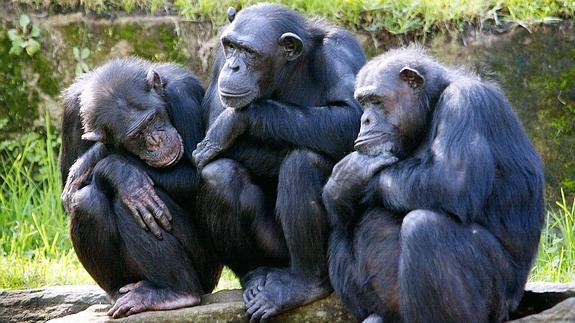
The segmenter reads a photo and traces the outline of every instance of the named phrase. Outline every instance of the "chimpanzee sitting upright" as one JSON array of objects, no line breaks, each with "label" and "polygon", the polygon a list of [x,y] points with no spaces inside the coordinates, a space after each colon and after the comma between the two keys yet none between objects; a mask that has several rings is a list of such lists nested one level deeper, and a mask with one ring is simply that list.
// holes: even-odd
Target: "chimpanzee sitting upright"
[{"label": "chimpanzee sitting upright", "polygon": [[364,108],[356,150],[338,163],[324,189],[323,199],[333,227],[329,248],[330,278],[337,293],[359,319],[413,322],[489,322],[506,320],[510,312],[518,305],[538,244],[544,214],[542,166],[539,157],[501,90],[495,85],[465,71],[446,68],[428,56],[419,47],[411,46],[389,52],[371,61],[359,72],[355,95]]},{"label": "chimpanzee sitting upright", "polygon": [[[328,281],[326,256],[328,224],[321,198],[321,191],[334,163],[351,150],[358,130],[361,108],[353,96],[354,77],[366,60],[361,48],[351,33],[318,20],[307,19],[283,6],[265,4],[243,9],[223,32],[210,83],[203,104],[210,127],[205,139],[194,153],[195,161],[202,171],[204,182],[200,195],[203,219],[212,231],[215,247],[225,263],[241,277],[248,314],[255,320],[266,319],[277,313],[317,299],[332,290]],[[223,158],[207,163],[219,155]],[[232,9],[230,19],[236,13]]]},{"label": "chimpanzee sitting upright", "polygon": [[154,64],[138,59],[119,59],[114,60],[84,76],[64,92],[65,111],[62,132],[63,141],[61,160],[62,179],[66,179],[62,198],[65,209],[71,216],[71,238],[78,257],[88,272],[115,302],[109,313],[115,318],[149,310],[169,309],[199,304],[199,295],[214,289],[222,267],[215,257],[207,239],[197,227],[190,211],[195,208],[194,197],[200,178],[191,162],[191,150],[204,137],[200,106],[204,91],[199,82],[180,66],[172,64]]}]

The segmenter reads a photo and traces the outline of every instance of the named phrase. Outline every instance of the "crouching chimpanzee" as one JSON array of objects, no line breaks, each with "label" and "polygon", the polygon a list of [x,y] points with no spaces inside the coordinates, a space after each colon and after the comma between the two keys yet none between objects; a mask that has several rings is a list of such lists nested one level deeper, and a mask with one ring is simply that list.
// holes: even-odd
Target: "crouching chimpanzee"
[{"label": "crouching chimpanzee", "polygon": [[199,144],[194,157],[205,181],[200,194],[201,213],[207,227],[211,228],[215,247],[225,263],[241,278],[247,310],[253,321],[264,320],[280,312],[312,301],[329,293],[331,289],[328,279],[326,254],[329,223],[321,200],[321,191],[335,162],[353,149],[353,141],[358,131],[361,108],[353,96],[354,77],[365,61],[361,47],[350,33],[319,20],[307,19],[286,7],[265,4],[243,9],[234,19],[235,10],[230,11],[231,24],[223,31],[210,83],[203,104],[209,127],[205,140]]},{"label": "crouching chimpanzee", "polygon": [[82,77],[64,92],[65,111],[62,130],[63,142],[61,160],[62,179],[66,179],[62,197],[64,207],[71,216],[71,238],[78,257],[88,272],[115,302],[109,313],[115,318],[149,310],[170,309],[199,304],[201,294],[213,290],[223,266],[216,260],[202,231],[197,228],[192,213],[199,177],[191,161],[191,151],[203,137],[200,106],[204,91],[199,82],[182,67],[172,64],[155,64],[133,58],[114,60]]},{"label": "crouching chimpanzee", "polygon": [[413,322],[474,322],[503,321],[518,304],[538,245],[544,212],[542,164],[503,93],[497,86],[465,71],[449,69],[427,56],[421,48],[411,46],[389,52],[371,61],[359,72],[355,95],[364,108],[355,151],[338,163],[324,189],[323,198],[333,229],[329,246],[329,268],[331,281],[337,293],[359,319]]}]

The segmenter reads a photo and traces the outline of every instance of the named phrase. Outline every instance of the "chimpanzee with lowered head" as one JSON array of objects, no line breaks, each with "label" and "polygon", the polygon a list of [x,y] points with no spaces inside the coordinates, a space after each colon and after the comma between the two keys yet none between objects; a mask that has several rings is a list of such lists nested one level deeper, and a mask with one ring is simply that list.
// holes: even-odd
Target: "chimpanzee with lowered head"
[{"label": "chimpanzee with lowered head", "polygon": [[355,151],[336,164],[322,195],[332,226],[329,247],[329,268],[331,281],[337,293],[360,320],[419,322],[483,322],[504,321],[519,302],[537,249],[544,214],[542,165],[540,159],[504,95],[497,85],[480,79],[472,73],[448,68],[434,60],[419,47],[412,46],[390,51],[370,61],[358,74],[355,96],[364,107]]},{"label": "chimpanzee with lowered head", "polygon": [[151,63],[137,58],[115,59],[83,76],[63,92],[65,108],[62,131],[61,171],[65,186],[62,195],[63,206],[71,217],[71,238],[78,257],[88,272],[115,302],[108,314],[116,318],[148,310],[161,310],[197,305],[201,294],[211,291],[217,282],[222,266],[216,259],[203,230],[199,229],[194,218],[194,197],[199,184],[199,177],[191,159],[191,151],[204,136],[200,107],[204,91],[197,79],[179,65],[164,63]]},{"label": "chimpanzee with lowered head", "polygon": [[329,293],[331,289],[328,279],[326,254],[328,231],[328,222],[321,199],[321,190],[335,162],[353,149],[353,141],[359,129],[360,105],[353,97],[354,77],[366,60],[361,48],[351,33],[320,20],[307,19],[294,11],[279,5],[262,4],[245,8],[235,16],[235,10],[229,10],[231,24],[224,29],[213,68],[213,73],[202,105],[209,128],[205,139],[198,146],[193,156],[202,173],[204,182],[200,194],[201,216],[214,238],[214,246],[222,259],[241,279],[247,311],[253,321],[264,320],[278,313],[312,301]]}]

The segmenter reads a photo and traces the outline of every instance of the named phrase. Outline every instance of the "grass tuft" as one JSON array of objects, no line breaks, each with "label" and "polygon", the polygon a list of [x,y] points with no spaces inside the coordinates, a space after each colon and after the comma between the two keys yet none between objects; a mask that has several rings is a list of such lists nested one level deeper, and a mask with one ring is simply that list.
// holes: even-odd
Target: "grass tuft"
[{"label": "grass tuft", "polygon": [[569,206],[564,193],[561,189],[562,200],[557,202],[557,208],[548,210],[546,218],[546,223],[541,238],[539,249],[538,257],[532,270],[530,279],[534,281],[547,281],[562,282],[575,281],[575,197]]},{"label": "grass tuft", "polygon": [[[467,23],[482,23],[488,19],[496,23],[507,22],[514,22],[524,26],[534,23],[554,23],[559,18],[572,18],[575,14],[575,0],[487,0],[483,1],[449,0],[334,0],[271,0],[266,2],[280,3],[308,14],[322,16],[334,22],[342,24],[354,30],[385,31],[396,34],[418,31],[428,32],[434,28],[460,29]],[[240,8],[264,1],[252,0],[173,0],[169,1],[159,0],[13,0],[13,2],[45,7],[58,6],[69,8],[82,8],[100,13],[107,13],[120,10],[130,13],[137,9],[153,13],[159,13],[165,8],[173,8],[180,14],[191,19],[211,21],[218,25],[225,24],[227,8],[231,6]]]},{"label": "grass tuft", "polygon": [[[63,212],[59,197],[61,190],[60,178],[56,152],[59,147],[59,140],[52,134],[50,123],[46,121],[46,135],[32,133],[17,141],[0,142],[0,289],[35,288],[48,285],[79,284],[94,283],[82,267],[73,250],[68,233],[68,216]],[[557,207],[548,210],[546,222],[541,239],[539,253],[530,277],[531,281],[550,281],[563,282],[575,280],[575,202],[568,203],[562,190],[562,200],[557,203]],[[238,280],[229,269],[225,269],[216,290],[240,287]]]},{"label": "grass tuft", "polygon": [[[36,133],[30,134],[16,141],[8,141],[0,142],[0,289],[13,289],[34,288],[51,285],[80,284],[94,284],[94,282],[81,265],[72,247],[68,232],[69,218],[64,212],[60,202],[61,183],[56,151],[59,149],[59,141],[53,134],[48,116],[46,116],[46,134],[42,136]],[[239,288],[239,281],[227,267],[216,290],[228,288]]]}]

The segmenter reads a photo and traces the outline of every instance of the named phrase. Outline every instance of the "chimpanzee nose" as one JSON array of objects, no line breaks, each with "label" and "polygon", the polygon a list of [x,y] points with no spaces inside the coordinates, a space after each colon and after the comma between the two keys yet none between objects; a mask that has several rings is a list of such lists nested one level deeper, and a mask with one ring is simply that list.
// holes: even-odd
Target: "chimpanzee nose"
[{"label": "chimpanzee nose", "polygon": [[367,115],[363,114],[365,115],[362,115],[361,120],[361,125],[364,126],[369,126],[371,122],[371,118]]},{"label": "chimpanzee nose", "polygon": [[228,67],[234,72],[238,72],[240,69],[240,64],[238,59],[233,59],[232,61],[228,63]]}]

